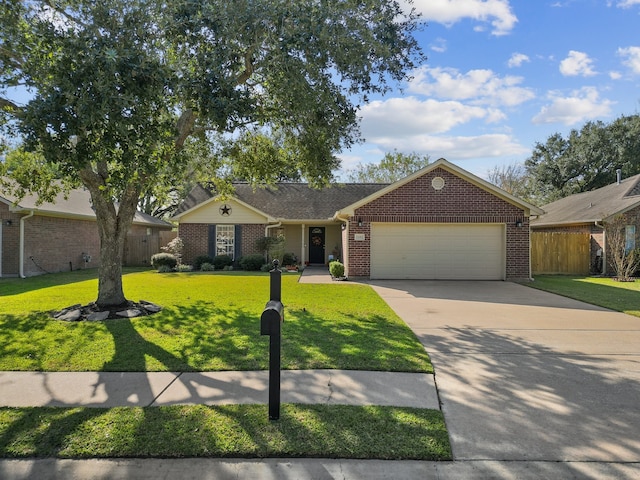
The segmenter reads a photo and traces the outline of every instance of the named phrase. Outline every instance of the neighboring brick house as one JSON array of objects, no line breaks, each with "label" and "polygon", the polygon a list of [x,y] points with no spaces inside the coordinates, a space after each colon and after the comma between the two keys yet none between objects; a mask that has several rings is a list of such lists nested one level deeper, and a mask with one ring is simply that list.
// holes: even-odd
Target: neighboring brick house
[{"label": "neighboring brick house", "polygon": [[[624,215],[627,224],[625,230],[628,248],[640,248],[640,174],[625,179],[621,179],[619,171],[616,183],[591,191],[575,194],[543,206],[545,214],[531,222],[531,227],[534,234],[543,233],[556,233],[559,237],[563,235],[584,234],[588,243],[584,249],[585,261],[591,274],[613,275],[613,271],[608,260],[610,253],[607,243],[604,226],[606,222],[617,215]],[[560,255],[558,273],[587,273],[568,271],[562,263],[564,257]]]},{"label": "neighboring brick house", "polygon": [[[70,192],[66,200],[63,195],[59,195],[54,202],[38,205],[36,196],[27,196],[16,204],[13,198],[0,192],[0,276],[18,276],[25,277],[48,273],[98,267],[100,263],[100,244],[95,214],[92,208],[89,192],[81,188]],[[171,230],[172,226],[168,223],[145,214],[137,212],[129,233],[135,235],[147,235],[150,239],[158,236],[160,231]]]},{"label": "neighboring brick house", "polygon": [[392,184],[341,184],[318,190],[303,184],[279,184],[274,187],[253,189],[248,184],[236,184],[234,197],[220,200],[212,190],[198,185],[179,208],[173,219],[179,223],[179,234],[185,245],[183,260],[188,264],[198,255],[227,253],[235,258],[257,252],[256,241],[261,237],[282,234],[286,240],[285,251],[295,254],[301,263],[325,264],[333,258],[343,260],[348,276],[381,279],[470,279],[515,280],[530,278],[529,219],[531,215],[542,215],[542,210],[519,199],[445,160],[441,159],[406,178]]}]

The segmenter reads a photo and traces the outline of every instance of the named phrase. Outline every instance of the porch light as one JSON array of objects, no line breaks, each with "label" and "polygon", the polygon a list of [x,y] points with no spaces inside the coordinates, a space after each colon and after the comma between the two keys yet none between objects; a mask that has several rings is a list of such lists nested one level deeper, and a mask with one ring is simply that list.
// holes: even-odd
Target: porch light
[{"label": "porch light", "polygon": [[515,226],[518,228],[522,228],[523,226],[523,222],[522,220],[518,220],[515,222]]},{"label": "porch light", "polygon": [[363,226],[363,222],[361,218],[358,218],[358,227],[362,227]]},{"label": "porch light", "polygon": [[9,219],[5,221],[5,225],[7,226],[11,226],[12,224],[12,220]]}]

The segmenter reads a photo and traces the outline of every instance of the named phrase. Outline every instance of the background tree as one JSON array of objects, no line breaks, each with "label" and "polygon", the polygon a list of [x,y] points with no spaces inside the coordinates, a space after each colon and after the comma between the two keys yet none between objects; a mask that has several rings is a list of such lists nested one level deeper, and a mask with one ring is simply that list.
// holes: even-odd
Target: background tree
[{"label": "background tree", "polygon": [[395,150],[392,152],[387,152],[379,163],[369,164],[360,164],[355,168],[346,171],[346,178],[348,182],[357,183],[392,183],[406,177],[428,165],[430,160],[428,155],[420,155],[414,152],[407,154]]},{"label": "background tree", "polygon": [[508,165],[496,166],[488,172],[487,178],[489,182],[495,185],[509,193],[517,197],[525,200],[529,200],[528,178],[526,170],[522,164],[513,163]]},{"label": "background tree", "polygon": [[615,182],[616,178],[616,169],[621,168],[624,176],[630,176],[640,173],[640,115],[622,116],[610,124],[599,122],[588,122],[579,130],[572,130],[566,139],[557,133],[550,136],[544,144],[536,143],[530,157],[524,162],[529,180],[529,196],[535,198],[537,204],[544,204],[572,194],[596,189]]},{"label": "background tree", "polygon": [[[97,304],[104,307],[125,304],[121,267],[124,242],[141,196],[154,194],[156,186],[174,184],[194,170],[183,149],[188,138],[212,142],[211,132],[233,139],[246,128],[257,128],[266,135],[277,131],[299,163],[295,165],[303,178],[315,185],[327,182],[339,163],[335,153],[359,140],[355,102],[366,101],[368,94],[385,92],[391,82],[401,81],[422,57],[412,33],[418,26],[412,13],[403,14],[397,2],[390,0],[369,0],[336,2],[259,0],[204,0],[199,2],[148,0],[31,0],[4,0],[0,6],[0,122],[8,134],[21,134],[26,150],[41,151],[42,164],[14,170],[12,175],[22,187],[50,200],[57,189],[83,185],[90,191],[102,244]],[[24,87],[32,94],[27,104],[20,104],[6,94],[6,87]],[[61,183],[39,175],[46,165],[59,174]],[[261,181],[274,181],[267,170]],[[212,165],[208,170],[216,171],[221,165]]]},{"label": "background tree", "polygon": [[624,215],[616,215],[605,223],[606,240],[608,252],[610,256],[610,262],[614,270],[617,280],[624,281],[631,281],[634,274],[640,267],[640,248],[637,248],[636,235],[635,229],[632,231],[633,241],[629,243],[627,228],[629,223]]}]

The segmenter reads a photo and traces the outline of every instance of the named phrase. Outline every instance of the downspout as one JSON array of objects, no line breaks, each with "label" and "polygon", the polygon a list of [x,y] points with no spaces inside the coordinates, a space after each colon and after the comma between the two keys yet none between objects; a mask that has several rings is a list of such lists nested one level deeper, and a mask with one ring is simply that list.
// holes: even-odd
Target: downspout
[{"label": "downspout", "polygon": [[19,274],[20,278],[26,278],[24,271],[24,259],[25,239],[24,228],[25,224],[25,220],[26,220],[34,216],[35,211],[31,209],[30,214],[20,219],[20,227],[19,250]]},{"label": "downspout", "polygon": [[342,262],[344,266],[345,272],[345,276],[348,277],[349,275],[349,216],[336,212],[335,218],[342,222],[343,222],[344,230],[341,227],[341,235],[342,251],[343,257]]},{"label": "downspout", "polygon": [[601,273],[602,275],[606,275],[607,265],[607,259],[606,250],[607,252],[606,230],[603,224],[599,224],[599,223],[600,222],[596,221],[594,223],[596,227],[602,228],[603,239],[602,258],[602,269]]},{"label": "downspout", "polygon": [[278,222],[278,223],[270,225],[266,225],[265,228],[265,237],[268,237],[269,235],[269,230],[273,228],[277,228],[281,226],[282,224],[282,222]]}]

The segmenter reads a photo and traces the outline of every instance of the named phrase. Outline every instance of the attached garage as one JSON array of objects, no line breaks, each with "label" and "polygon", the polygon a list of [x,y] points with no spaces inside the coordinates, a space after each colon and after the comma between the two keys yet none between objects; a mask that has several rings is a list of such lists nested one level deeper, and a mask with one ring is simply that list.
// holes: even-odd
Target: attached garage
[{"label": "attached garage", "polygon": [[529,220],[532,215],[540,215],[544,212],[442,158],[426,167],[338,211],[335,217],[343,222],[343,244],[347,246],[344,253],[346,275],[350,277],[367,277],[375,279],[493,280],[525,280],[531,278]]},{"label": "attached garage", "polygon": [[499,280],[505,280],[505,224],[435,224],[413,223],[371,223],[371,278],[378,279]]}]

